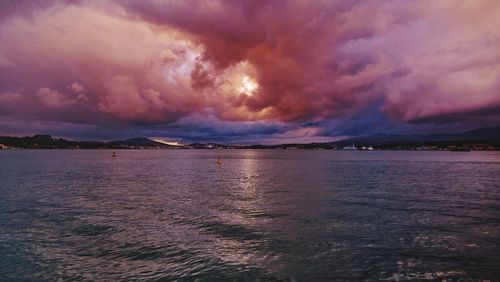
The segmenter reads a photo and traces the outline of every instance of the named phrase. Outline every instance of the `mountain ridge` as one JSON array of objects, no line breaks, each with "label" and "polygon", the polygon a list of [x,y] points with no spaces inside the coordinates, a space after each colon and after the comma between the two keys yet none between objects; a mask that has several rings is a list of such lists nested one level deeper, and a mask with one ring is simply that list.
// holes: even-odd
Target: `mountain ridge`
[{"label": "mountain ridge", "polygon": [[500,140],[500,126],[495,126],[493,127],[489,127],[479,128],[463,132],[464,133],[446,134],[442,133],[424,134],[414,134],[410,135],[396,134],[385,134],[381,133],[372,135],[349,138],[333,142],[328,142],[331,144],[363,143],[369,143],[388,144],[402,142],[434,142],[457,141],[493,141]]}]

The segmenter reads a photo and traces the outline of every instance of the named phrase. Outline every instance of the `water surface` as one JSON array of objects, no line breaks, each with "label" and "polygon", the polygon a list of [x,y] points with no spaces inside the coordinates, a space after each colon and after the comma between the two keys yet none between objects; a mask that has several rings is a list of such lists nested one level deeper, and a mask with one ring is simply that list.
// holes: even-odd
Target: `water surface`
[{"label": "water surface", "polygon": [[[212,280],[279,280],[310,281],[333,280],[500,279],[500,152],[406,152],[227,150],[120,150],[114,159],[109,150],[0,150],[0,280]],[[220,154],[224,161],[219,169],[214,162]]]}]

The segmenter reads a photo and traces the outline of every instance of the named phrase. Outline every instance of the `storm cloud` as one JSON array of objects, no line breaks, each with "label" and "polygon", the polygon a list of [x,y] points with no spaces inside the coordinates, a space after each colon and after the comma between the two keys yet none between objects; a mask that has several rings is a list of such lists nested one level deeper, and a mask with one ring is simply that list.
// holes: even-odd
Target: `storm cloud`
[{"label": "storm cloud", "polygon": [[323,140],[337,136],[363,134],[367,127],[398,130],[421,128],[455,129],[500,124],[500,3],[495,1],[153,1],[2,1],[0,8],[0,134],[19,134],[27,130],[13,130],[12,123],[43,132],[44,126],[29,127],[34,124],[51,124],[44,129],[61,135],[80,137],[85,131],[80,128],[99,128],[106,133],[92,135],[102,139],[135,134],[164,136],[186,140],[294,140]]}]

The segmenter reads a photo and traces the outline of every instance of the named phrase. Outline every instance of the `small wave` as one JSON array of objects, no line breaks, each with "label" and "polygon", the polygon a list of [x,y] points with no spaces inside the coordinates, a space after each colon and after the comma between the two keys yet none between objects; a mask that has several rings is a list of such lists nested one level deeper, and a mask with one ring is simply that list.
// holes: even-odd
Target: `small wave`
[{"label": "small wave", "polygon": [[73,234],[83,236],[96,236],[113,232],[117,231],[114,227],[106,225],[99,225],[89,224],[87,225],[80,226],[78,227],[73,229],[72,232]]},{"label": "small wave", "polygon": [[264,237],[263,235],[251,229],[241,225],[236,225],[219,222],[213,221],[215,222],[210,222],[201,224],[201,229],[206,233],[211,234],[222,237],[227,238],[239,240],[258,240]]},{"label": "small wave", "polygon": [[385,280],[392,281],[396,281],[425,280],[446,279],[444,278],[463,277],[466,273],[462,271],[440,271],[436,272],[417,272],[399,273],[395,273],[390,277]]}]

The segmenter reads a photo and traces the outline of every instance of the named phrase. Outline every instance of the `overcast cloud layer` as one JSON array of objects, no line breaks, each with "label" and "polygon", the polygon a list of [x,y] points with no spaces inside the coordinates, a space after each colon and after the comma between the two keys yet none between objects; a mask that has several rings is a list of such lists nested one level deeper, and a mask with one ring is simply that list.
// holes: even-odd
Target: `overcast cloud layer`
[{"label": "overcast cloud layer", "polygon": [[356,135],[374,132],[450,131],[500,124],[500,2],[495,0],[465,1],[135,1],[17,1],[1,0],[0,8],[0,135],[46,133],[67,137],[109,139],[139,136],[154,136],[186,141],[262,142],[327,141],[347,135]]}]

